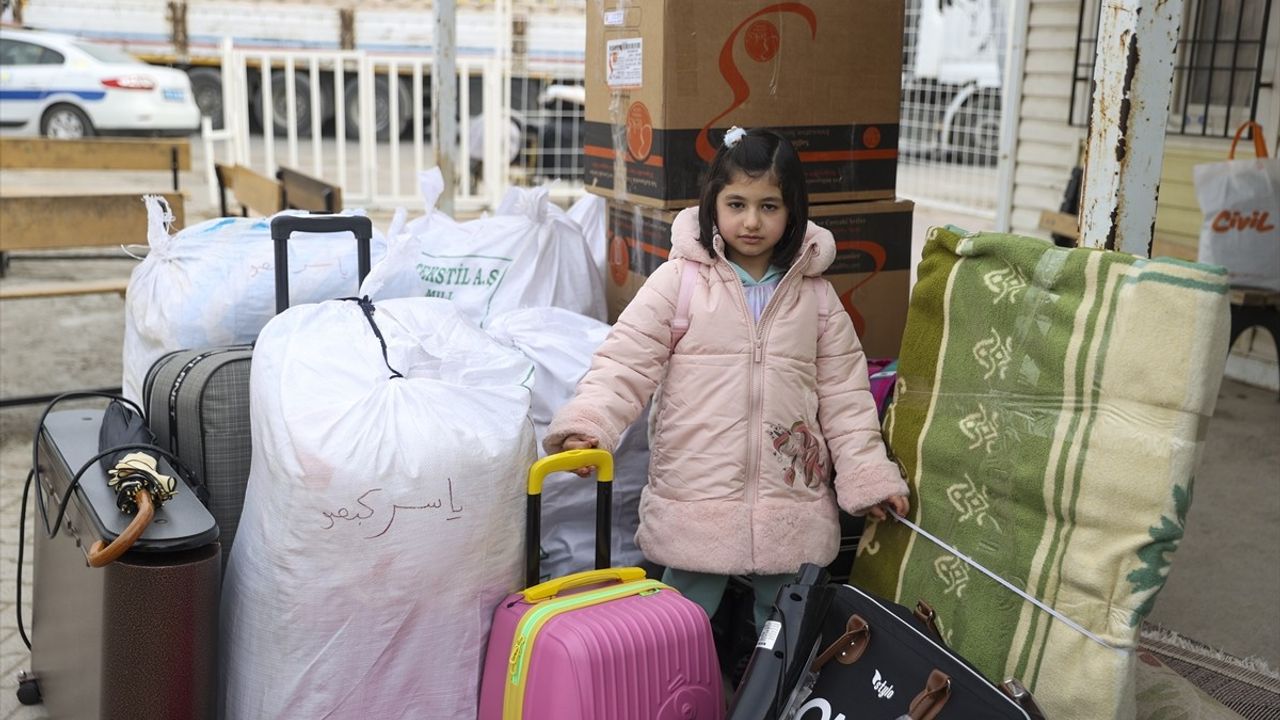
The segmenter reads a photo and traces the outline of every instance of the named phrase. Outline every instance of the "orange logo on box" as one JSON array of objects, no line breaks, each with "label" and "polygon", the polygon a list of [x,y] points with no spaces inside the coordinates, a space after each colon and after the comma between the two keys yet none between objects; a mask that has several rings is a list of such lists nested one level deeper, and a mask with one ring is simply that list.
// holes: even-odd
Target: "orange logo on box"
[{"label": "orange logo on box", "polygon": [[770,22],[766,20],[758,20],[747,29],[744,43],[748,56],[759,62],[766,62],[775,56],[780,45],[780,34],[776,27]]},{"label": "orange logo on box", "polygon": [[647,160],[652,150],[653,140],[653,130],[651,116],[646,106],[640,102],[635,102],[629,107],[626,122],[627,146],[628,152],[633,160],[637,162],[643,162]]},{"label": "orange logo on box", "polygon": [[610,275],[615,284],[619,286],[624,286],[628,280],[630,269],[629,250],[625,239],[611,233],[609,248],[609,261]]},{"label": "orange logo on box", "polygon": [[1211,226],[1216,233],[1224,233],[1234,230],[1240,230],[1255,229],[1260,232],[1269,231],[1277,227],[1273,224],[1269,224],[1269,212],[1254,211],[1249,215],[1244,215],[1237,211],[1224,210],[1214,217]]},{"label": "orange logo on box", "polygon": [[809,26],[812,37],[816,39],[817,29],[817,16],[811,8],[801,2],[782,2],[763,8],[747,18],[732,31],[719,53],[719,70],[732,92],[733,100],[730,106],[703,126],[696,139],[695,146],[698,155],[704,162],[711,162],[716,150],[711,144],[708,137],[709,129],[747,101],[751,92],[745,79],[734,62],[734,47],[738,36],[744,27],[748,28],[744,37],[747,55],[757,61],[762,62],[772,59],[780,46],[780,36],[777,29],[773,24],[759,18],[770,14],[791,13],[801,16]]},{"label": "orange logo on box", "polygon": [[865,129],[862,136],[863,144],[866,149],[874,149],[878,147],[881,140],[881,134],[877,126],[870,126]]},{"label": "orange logo on box", "polygon": [[873,260],[873,267],[868,276],[844,293],[840,294],[839,298],[843,307],[852,318],[856,333],[860,336],[866,333],[866,320],[856,307],[853,301],[855,292],[861,287],[865,285],[881,272],[886,263],[887,257],[884,247],[876,243],[865,241],[837,241],[837,252],[851,250],[865,253]]}]

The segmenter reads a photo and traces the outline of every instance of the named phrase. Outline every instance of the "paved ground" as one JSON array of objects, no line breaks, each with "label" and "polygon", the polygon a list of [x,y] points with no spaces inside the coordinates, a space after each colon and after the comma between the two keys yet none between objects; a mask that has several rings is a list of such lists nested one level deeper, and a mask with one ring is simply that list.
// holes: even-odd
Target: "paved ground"
[{"label": "paved ground", "polygon": [[[1280,666],[1280,608],[1273,599],[1280,596],[1280,491],[1280,406],[1274,393],[1227,381],[1207,437],[1203,468],[1197,481],[1185,539],[1152,619],[1191,637],[1239,655],[1257,655]],[[119,384],[123,304],[115,295],[6,302],[0,305],[0,395],[5,396]],[[15,700],[13,677],[30,659],[17,630],[15,591],[18,521],[23,481],[30,463],[30,443],[39,408],[0,409],[0,720],[33,720],[46,717],[41,707],[21,707]],[[4,284],[29,279],[128,276],[132,260],[15,261]],[[0,175],[0,183],[53,183],[91,187],[102,182],[100,176],[71,174]],[[916,221],[917,248],[928,224],[951,223],[975,229],[983,227],[983,219],[920,209]],[[191,192],[189,217],[192,221],[211,214],[200,172],[183,177],[183,187]],[[111,182],[115,188],[140,190],[164,184],[164,179],[140,174]],[[30,618],[30,556],[23,591],[23,617]],[[28,543],[32,525],[28,517]]]}]

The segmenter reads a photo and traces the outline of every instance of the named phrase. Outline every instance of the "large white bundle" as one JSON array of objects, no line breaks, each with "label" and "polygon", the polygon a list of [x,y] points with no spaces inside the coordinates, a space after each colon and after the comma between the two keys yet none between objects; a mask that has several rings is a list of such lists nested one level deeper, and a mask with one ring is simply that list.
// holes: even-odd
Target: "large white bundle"
[{"label": "large white bundle", "polygon": [[[126,295],[122,386],[126,397],[140,401],[146,372],[161,355],[176,350],[252,342],[275,311],[274,244],[270,235],[270,218],[222,218],[205,221],[170,235],[166,227],[167,208],[161,198],[147,197],[149,254],[132,272]],[[289,244],[289,284],[292,303],[296,304],[352,295],[357,291],[358,268],[355,239],[348,233],[298,233]],[[376,299],[422,295],[423,289],[412,263],[401,260],[379,270],[382,279]],[[388,251],[388,240],[376,230],[371,243],[372,262],[378,263]],[[397,241],[414,247],[415,238],[407,237]]]},{"label": "large white bundle", "polygon": [[[502,344],[521,350],[535,365],[535,381],[531,415],[541,451],[541,441],[555,413],[573,396],[574,389],[589,367],[594,352],[608,334],[610,325],[560,308],[535,308],[515,311],[495,317],[488,326],[488,333]],[[584,479],[570,473],[556,473],[544,482],[542,507],[541,574],[546,578],[562,576],[594,567],[596,491],[594,479]],[[614,566],[640,565],[645,559],[633,539],[639,523],[638,510],[641,492],[647,480],[649,454],[646,411],[621,437],[615,451],[615,474],[613,495],[611,553]]]},{"label": "large white bundle", "polygon": [[446,298],[454,302],[467,316],[483,326],[494,316],[511,310],[534,307],[559,307],[603,321],[606,316],[603,276],[598,272],[581,228],[561,209],[549,201],[547,189],[510,188],[494,214],[460,224],[433,209],[444,184],[437,169],[420,174],[420,186],[428,214],[409,223],[406,230],[420,238],[422,250],[418,270],[430,296]]},{"label": "large white bundle", "polygon": [[480,673],[491,616],[498,601],[522,583],[524,492],[528,469],[536,456],[529,417],[532,365],[524,356],[493,341],[444,300],[416,298],[378,302],[373,317],[386,343],[386,355],[359,302],[335,301],[293,307],[270,322],[257,340],[251,374],[253,461],[240,528],[230,557],[222,595],[222,675],[226,718],[468,718],[475,718]]},{"label": "large white bundle", "polygon": [[590,193],[586,193],[567,210],[567,214],[581,227],[600,277],[604,279],[607,269],[607,236],[606,219],[607,203],[604,197]]}]

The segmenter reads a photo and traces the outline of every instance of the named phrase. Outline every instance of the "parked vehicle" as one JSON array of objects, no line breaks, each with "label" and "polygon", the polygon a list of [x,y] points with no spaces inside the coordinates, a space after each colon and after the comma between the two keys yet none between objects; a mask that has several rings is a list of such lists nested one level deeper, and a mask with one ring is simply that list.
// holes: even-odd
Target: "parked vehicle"
[{"label": "parked vehicle", "polygon": [[187,75],[175,69],[151,66],[115,48],[97,45],[67,35],[0,28],[0,127],[7,131],[72,139],[99,134],[187,135],[199,129],[200,116]]},{"label": "parked vehicle", "polygon": [[905,154],[937,157],[966,164],[995,164],[999,150],[1005,0],[943,0],[939,2],[908,0],[909,7],[916,6],[914,34],[908,27],[907,54],[903,77],[903,119],[900,149]]}]

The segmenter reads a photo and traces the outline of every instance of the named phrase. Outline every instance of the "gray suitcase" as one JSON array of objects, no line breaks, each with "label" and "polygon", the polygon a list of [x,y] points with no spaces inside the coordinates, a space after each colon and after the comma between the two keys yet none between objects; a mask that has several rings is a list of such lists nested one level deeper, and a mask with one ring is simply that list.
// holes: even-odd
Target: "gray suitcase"
[{"label": "gray suitcase", "polygon": [[242,345],[211,349],[175,351],[162,356],[149,370],[144,383],[143,406],[158,444],[176,454],[204,484],[208,492],[208,510],[220,528],[224,566],[237,528],[250,467],[251,452],[249,406],[249,381],[252,346]]},{"label": "gray suitcase", "polygon": [[[31,673],[20,676],[19,698],[25,705],[41,701],[51,717],[73,720],[215,717],[220,561],[217,525],[189,487],[181,484],[177,495],[160,507],[140,538],[118,559],[98,569],[87,565],[87,550],[98,540],[109,543],[124,531],[133,518],[119,510],[101,463],[93,462],[82,475],[59,522],[58,513],[75,473],[98,453],[102,409],[52,411],[45,420],[38,436],[40,510],[35,513],[34,566],[31,630]],[[166,461],[160,461],[161,472],[175,474]]]},{"label": "gray suitcase", "polygon": [[[158,444],[176,454],[203,483],[209,492],[208,508],[220,528],[224,570],[239,523],[251,461],[249,390],[252,345],[229,346],[177,351],[164,355],[151,366],[143,384],[143,406]],[[363,282],[370,269],[371,222],[365,216],[278,216],[271,225],[275,249],[276,302],[278,313],[288,308],[287,240],[295,232],[352,232],[357,241],[359,282]]]}]

